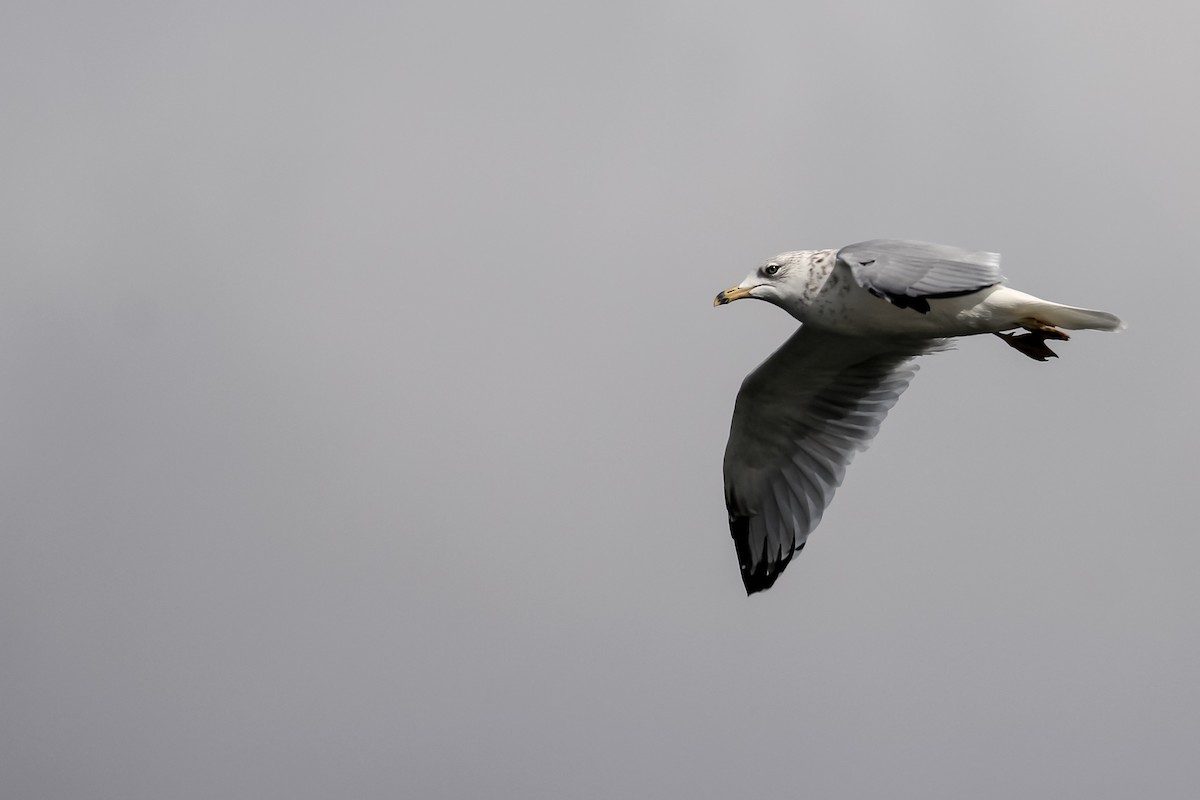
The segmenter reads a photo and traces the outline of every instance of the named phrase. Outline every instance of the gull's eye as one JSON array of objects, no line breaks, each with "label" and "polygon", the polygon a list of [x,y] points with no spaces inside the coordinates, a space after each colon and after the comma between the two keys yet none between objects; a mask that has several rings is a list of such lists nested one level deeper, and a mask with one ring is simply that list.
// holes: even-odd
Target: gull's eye
[{"label": "gull's eye", "polygon": [[765,271],[767,275],[775,275],[780,269],[779,265],[774,264],[770,264],[766,266]]}]

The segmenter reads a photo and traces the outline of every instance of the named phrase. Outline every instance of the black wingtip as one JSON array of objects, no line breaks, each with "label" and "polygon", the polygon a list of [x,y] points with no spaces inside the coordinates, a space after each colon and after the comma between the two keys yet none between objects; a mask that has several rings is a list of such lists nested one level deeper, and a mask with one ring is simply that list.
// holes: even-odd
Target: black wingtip
[{"label": "black wingtip", "polygon": [[729,520],[731,535],[734,541],[740,571],[747,596],[769,589],[786,568],[793,555],[804,548],[803,542],[794,551],[783,554],[779,560],[771,562],[766,551],[767,543],[763,542],[763,550],[755,560],[750,548],[750,517],[742,515],[731,515]]},{"label": "black wingtip", "polygon": [[742,575],[743,581],[747,596],[748,597],[754,594],[765,590],[771,588],[782,570],[768,574],[753,574],[743,568]]}]

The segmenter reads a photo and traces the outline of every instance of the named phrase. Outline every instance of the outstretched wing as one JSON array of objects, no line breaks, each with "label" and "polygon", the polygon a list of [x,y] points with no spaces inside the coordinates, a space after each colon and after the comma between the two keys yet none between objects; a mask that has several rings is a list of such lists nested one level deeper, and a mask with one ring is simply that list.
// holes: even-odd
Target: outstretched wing
[{"label": "outstretched wing", "polygon": [[724,463],[725,493],[730,526],[747,595],[770,587],[818,524],[855,453],[866,448],[886,416],[917,371],[912,357],[950,346],[942,340],[886,341],[863,337],[849,337],[802,328],[745,379],[737,397]]},{"label": "outstretched wing", "polygon": [[996,253],[968,250],[952,246],[914,241],[878,239],[845,246],[837,254],[838,262],[848,267],[859,284],[874,294],[902,308],[912,308],[924,314],[929,311],[928,299],[962,296],[996,284],[1004,280],[999,271],[1000,256]]}]

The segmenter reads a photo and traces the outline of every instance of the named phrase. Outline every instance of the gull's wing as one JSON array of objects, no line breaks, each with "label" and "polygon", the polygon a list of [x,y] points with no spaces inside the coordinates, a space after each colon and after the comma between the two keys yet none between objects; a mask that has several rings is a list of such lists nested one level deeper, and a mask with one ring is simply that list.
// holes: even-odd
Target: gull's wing
[{"label": "gull's wing", "polygon": [[913,241],[877,239],[846,246],[837,252],[837,261],[850,269],[857,283],[876,295],[901,308],[912,308],[924,314],[929,311],[928,299],[961,296],[996,284],[1004,280],[999,271],[1000,255],[995,253],[972,251],[952,246]]},{"label": "gull's wing", "polygon": [[726,505],[742,576],[748,594],[769,588],[818,524],[856,451],[866,448],[886,416],[917,371],[913,356],[949,347],[944,340],[886,340],[836,335],[803,327],[745,379],[737,397],[724,463]]}]

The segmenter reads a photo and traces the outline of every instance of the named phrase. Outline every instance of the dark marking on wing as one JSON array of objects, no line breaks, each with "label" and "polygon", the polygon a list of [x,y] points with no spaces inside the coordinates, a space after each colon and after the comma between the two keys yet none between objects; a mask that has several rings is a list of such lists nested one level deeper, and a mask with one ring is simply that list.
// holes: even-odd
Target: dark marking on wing
[{"label": "dark marking on wing", "polygon": [[768,556],[769,542],[764,538],[762,542],[762,552],[755,554],[751,549],[750,515],[737,515],[731,514],[729,518],[730,531],[734,542],[741,575],[747,595],[770,588],[784,570],[792,555],[791,551],[784,554],[780,561],[773,563]]}]

